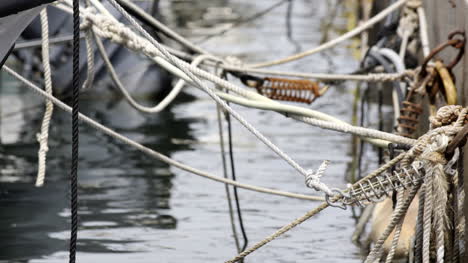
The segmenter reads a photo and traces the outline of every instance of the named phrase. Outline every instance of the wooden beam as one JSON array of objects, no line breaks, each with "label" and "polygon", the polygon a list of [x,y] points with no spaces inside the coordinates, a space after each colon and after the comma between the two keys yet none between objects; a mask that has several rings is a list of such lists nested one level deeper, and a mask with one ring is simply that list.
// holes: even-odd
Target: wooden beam
[{"label": "wooden beam", "polygon": [[[431,48],[447,40],[447,35],[454,30],[464,30],[468,35],[468,19],[465,19],[466,14],[468,14],[468,0],[446,0],[442,1],[438,0],[428,0],[423,1],[427,16],[430,42]],[[468,50],[465,46],[465,55],[463,59],[454,69],[459,100],[458,103],[464,106],[468,106]],[[465,181],[464,188],[465,193],[468,193],[468,145],[465,145],[464,152],[463,167],[465,168],[463,173],[464,183]],[[459,262],[468,262],[468,235],[465,235],[465,258]],[[442,60],[449,61],[454,54],[453,52],[445,52],[442,54]],[[465,198],[464,209],[465,218],[468,218],[468,198]],[[465,223],[465,233],[468,233],[468,225]],[[456,6],[451,6],[453,2]]]}]

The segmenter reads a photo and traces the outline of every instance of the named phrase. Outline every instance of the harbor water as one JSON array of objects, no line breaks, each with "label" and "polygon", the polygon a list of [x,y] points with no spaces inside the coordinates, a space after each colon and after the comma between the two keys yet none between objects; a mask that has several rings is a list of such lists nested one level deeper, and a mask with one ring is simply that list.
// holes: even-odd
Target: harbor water
[{"label": "harbor water", "polygon": [[[110,138],[83,124],[81,128],[79,171],[79,207],[78,262],[133,262],[223,262],[237,254],[231,229],[224,185],[168,166]],[[69,115],[56,108],[51,124],[46,181],[43,188],[34,188],[38,146],[36,135],[40,129],[43,107],[41,99],[11,79],[2,76],[0,134],[0,262],[66,262],[68,257],[69,219],[69,177],[71,149],[71,125]],[[137,112],[123,100],[97,96],[90,90],[81,103],[82,112],[128,137],[184,163],[222,177],[216,106],[209,96],[193,87],[186,87],[183,94],[164,112],[150,115]],[[201,43],[204,48],[220,56],[234,55],[242,61],[260,62],[285,56],[310,48],[347,30],[352,10],[339,1],[290,0],[292,14],[288,22],[288,1],[261,17]],[[355,221],[351,211],[334,208],[324,211],[247,257],[245,262],[361,262],[363,257],[359,247],[351,242]],[[315,170],[324,159],[330,160],[331,164],[323,177],[324,183],[341,188],[346,187],[345,175],[352,159],[350,135],[320,129],[286,118],[282,114],[232,106],[249,121],[302,166]],[[164,21],[195,42],[208,35],[225,29],[237,21],[262,10],[274,3],[268,0],[250,1],[246,0],[174,1],[160,1],[159,10]],[[240,182],[305,194],[319,195],[304,185],[304,178],[233,119],[234,154],[237,178]],[[239,189],[240,203],[250,246],[320,204]],[[353,53],[352,41],[324,52],[278,68],[285,70],[309,72],[351,72],[360,64]],[[345,121],[351,122],[355,83],[346,83],[333,87],[321,98],[308,107],[336,116]]]}]

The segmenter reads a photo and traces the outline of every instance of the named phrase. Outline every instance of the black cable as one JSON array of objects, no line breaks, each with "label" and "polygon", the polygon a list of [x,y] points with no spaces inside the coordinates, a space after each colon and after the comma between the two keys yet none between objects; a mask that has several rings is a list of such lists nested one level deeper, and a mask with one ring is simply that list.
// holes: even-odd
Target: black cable
[{"label": "black cable", "polygon": [[[234,195],[240,227],[244,241],[244,243],[240,251],[244,251],[247,247],[248,243],[248,238],[245,229],[242,216],[242,213],[239,200],[238,191],[237,187],[233,186],[234,191]],[[236,181],[236,175],[235,170],[234,157],[232,139],[232,132],[231,119],[229,114],[226,114],[226,118],[228,126],[228,144],[230,160],[231,168],[231,173],[233,181]]]},{"label": "black cable", "polygon": [[[229,112],[228,114],[227,112],[225,117],[228,125],[228,143],[230,162],[231,168],[231,172],[232,180],[236,182],[236,176],[234,159],[232,133],[232,129],[231,118]],[[239,224],[243,238],[244,243],[243,244],[241,250],[241,252],[245,250],[247,247],[248,243],[248,239],[246,231],[244,225],[240,203],[239,199],[238,190],[236,186],[233,186],[235,203],[236,203],[237,213],[239,220]]]},{"label": "black cable", "polygon": [[80,72],[79,57],[80,32],[79,25],[80,27],[79,14],[79,0],[73,0],[73,47],[72,51],[73,59],[72,102],[72,158],[70,179],[71,195],[71,231],[69,253],[69,263],[75,263],[76,259],[77,242],[78,222],[78,173],[78,158],[79,136],[78,123],[79,105]]}]

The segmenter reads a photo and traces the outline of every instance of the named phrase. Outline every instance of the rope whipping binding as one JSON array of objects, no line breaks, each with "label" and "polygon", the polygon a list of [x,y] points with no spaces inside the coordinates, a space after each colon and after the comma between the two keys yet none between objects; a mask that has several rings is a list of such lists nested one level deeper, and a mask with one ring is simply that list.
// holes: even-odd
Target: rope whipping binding
[{"label": "rope whipping binding", "polygon": [[73,62],[72,97],[72,158],[70,179],[71,197],[71,229],[69,253],[69,263],[76,263],[77,240],[78,228],[78,182],[79,134],[79,97],[80,87],[79,83],[80,79],[80,22],[79,12],[80,10],[79,0],[73,0],[73,45],[72,49]]}]

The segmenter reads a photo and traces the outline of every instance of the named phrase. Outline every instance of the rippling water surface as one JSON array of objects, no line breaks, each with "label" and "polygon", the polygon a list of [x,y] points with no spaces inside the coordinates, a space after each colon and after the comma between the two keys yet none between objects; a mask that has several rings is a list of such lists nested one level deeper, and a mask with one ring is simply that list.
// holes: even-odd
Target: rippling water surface
[{"label": "rippling water surface", "polygon": [[[80,222],[78,262],[222,262],[237,254],[232,237],[224,186],[170,167],[83,125],[81,129],[80,170]],[[69,236],[68,179],[70,160],[70,117],[61,111],[55,111],[51,129],[46,184],[42,189],[33,186],[37,160],[37,146],[35,135],[40,129],[42,107],[19,114],[13,112],[40,102],[32,93],[16,87],[15,83],[6,78],[1,98],[2,112],[1,128],[0,225],[0,260],[11,262],[66,262]],[[136,112],[123,101],[103,99],[82,101],[83,112],[135,140],[194,167],[222,176],[222,171],[215,105],[206,94],[189,86],[174,106],[162,113],[148,116]],[[318,45],[323,36],[333,4],[329,6],[326,1],[296,0],[293,5],[291,21],[292,31],[288,31],[286,20],[287,4],[281,5],[265,16],[204,43],[203,47],[220,55],[234,54],[245,61],[264,61],[284,56]],[[360,250],[350,240],[355,224],[350,211],[328,209],[249,256],[246,262],[361,262]],[[297,122],[274,113],[233,106],[250,122],[305,168],[316,168],[325,158],[332,161],[323,180],[328,184],[339,187],[345,186],[345,174],[350,161],[350,136],[323,130]],[[306,194],[315,194],[305,187],[303,177],[268,149],[237,122],[233,121],[234,146],[238,180],[246,183]],[[272,1],[225,0],[168,2],[162,0],[160,9],[166,21],[194,40],[222,29],[240,17],[246,17],[271,5]],[[261,194],[240,189],[240,201],[250,244],[255,243],[314,207],[319,203]],[[358,66],[346,44],[332,50],[277,68],[309,72],[350,72]],[[350,122],[353,84],[332,87],[326,95],[309,106]],[[346,28],[345,8],[340,7],[328,35],[334,37]]]}]

